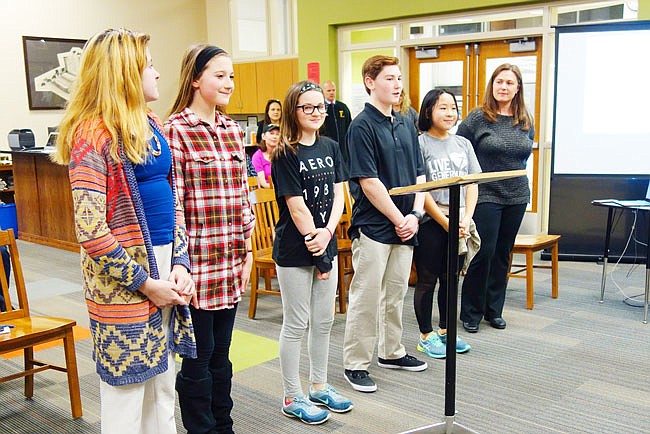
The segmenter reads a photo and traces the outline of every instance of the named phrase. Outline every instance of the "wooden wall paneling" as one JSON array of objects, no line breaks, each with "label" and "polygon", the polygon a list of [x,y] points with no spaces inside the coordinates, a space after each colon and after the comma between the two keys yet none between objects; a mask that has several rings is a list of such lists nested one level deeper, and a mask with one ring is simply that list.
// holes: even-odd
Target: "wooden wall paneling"
[{"label": "wooden wall paneling", "polygon": [[35,158],[38,188],[41,193],[40,208],[41,234],[46,238],[68,242],[77,243],[74,227],[74,217],[72,197],[68,174],[68,167],[52,163],[46,155]]},{"label": "wooden wall paneling", "polygon": [[39,191],[36,185],[36,173],[34,160],[35,156],[29,154],[13,153],[12,160],[13,160],[14,182],[16,208],[19,231],[19,238],[23,238],[25,234],[33,234],[40,235],[41,231],[41,227],[39,207]]},{"label": "wooden wall paneling", "polygon": [[236,86],[239,85],[241,92],[242,109],[241,113],[250,114],[257,113],[257,88],[256,65],[255,63],[244,63],[239,65],[239,75],[240,79]]},{"label": "wooden wall paneling", "polygon": [[238,114],[242,113],[242,87],[240,73],[240,64],[233,64],[234,78],[235,89],[234,90],[227,107],[227,112],[231,114]]},{"label": "wooden wall paneling", "polygon": [[284,99],[290,86],[295,82],[293,78],[293,71],[292,62],[296,61],[293,59],[288,59],[286,60],[280,60],[273,62],[273,74],[274,94],[274,98],[284,101]]},{"label": "wooden wall paneling", "polygon": [[278,99],[282,100],[281,96],[275,94],[274,81],[274,61],[268,62],[258,62],[256,65],[256,75],[257,97],[257,109],[254,113],[264,113],[267,101],[270,99]]},{"label": "wooden wall paneling", "polygon": [[299,76],[298,59],[291,59],[292,80],[293,84],[299,81]]}]

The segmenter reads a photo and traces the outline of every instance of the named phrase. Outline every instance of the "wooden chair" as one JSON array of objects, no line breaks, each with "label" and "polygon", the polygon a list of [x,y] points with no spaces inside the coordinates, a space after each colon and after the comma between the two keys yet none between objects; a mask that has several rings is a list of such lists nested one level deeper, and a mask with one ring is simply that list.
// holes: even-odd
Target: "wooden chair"
[{"label": "wooden chair", "polygon": [[248,179],[249,192],[250,191],[252,191],[258,188],[258,182],[257,177],[253,176],[249,176]]},{"label": "wooden chair", "polygon": [[[541,235],[517,235],[512,253],[510,259],[510,264],[508,277],[521,278],[526,278],[526,301],[527,309],[533,309],[534,301],[534,289],[533,272],[534,268],[543,268],[552,270],[552,298],[558,298],[558,242],[561,237],[560,235]],[[533,253],[550,247],[552,259],[551,265],[533,265]],[[513,264],[513,254],[526,254],[526,265]],[[512,271],[512,267],[519,267],[518,270]],[[524,275],[519,274],[525,271]]]},{"label": "wooden chair", "polygon": [[350,193],[348,183],[344,181],[344,212],[337,228],[338,266],[338,286],[337,286],[339,310],[340,313],[345,313],[347,309],[347,294],[354,271],[352,265],[351,241],[348,235],[348,230],[351,224],[352,206],[353,201]]},{"label": "wooden chair", "polygon": [[[250,295],[249,318],[254,318],[256,313],[258,294],[280,295],[280,291],[272,289],[271,284],[271,272],[275,271],[275,264],[272,258],[272,254],[273,240],[275,232],[275,226],[279,217],[279,212],[273,189],[257,189],[250,192],[250,199],[256,219],[256,222],[252,237],[253,263],[251,274],[251,286]],[[265,277],[265,289],[259,289],[259,278],[261,274]]]},{"label": "wooden chair", "polygon": [[[18,304],[12,303],[7,281],[4,272],[0,272],[0,280],[2,292],[6,303],[6,312],[0,312],[0,324],[12,326],[10,333],[0,334],[0,354],[22,349],[24,354],[24,371],[0,378],[0,383],[25,377],[24,393],[26,398],[32,398],[34,389],[34,374],[49,369],[66,372],[67,376],[71,408],[73,418],[78,418],[82,416],[82,407],[73,334],[73,327],[77,324],[73,320],[50,317],[38,317],[30,315],[28,300],[16,243],[12,230],[0,231],[0,246],[8,246],[13,270]],[[54,365],[34,359],[34,345],[59,340],[63,340],[63,345],[66,363],[65,367]]]}]

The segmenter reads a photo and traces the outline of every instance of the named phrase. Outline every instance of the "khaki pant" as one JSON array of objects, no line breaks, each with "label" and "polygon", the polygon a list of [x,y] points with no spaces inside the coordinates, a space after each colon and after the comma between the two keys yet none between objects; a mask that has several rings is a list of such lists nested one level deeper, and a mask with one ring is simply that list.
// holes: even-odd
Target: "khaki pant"
[{"label": "khaki pant", "polygon": [[355,272],[351,282],[344,342],[343,357],[344,368],[350,370],[367,370],[370,364],[378,336],[378,357],[385,359],[399,359],[407,353],[401,343],[403,302],[408,286],[408,279],[411,267],[413,246],[383,244],[361,235],[352,242],[352,259]]}]

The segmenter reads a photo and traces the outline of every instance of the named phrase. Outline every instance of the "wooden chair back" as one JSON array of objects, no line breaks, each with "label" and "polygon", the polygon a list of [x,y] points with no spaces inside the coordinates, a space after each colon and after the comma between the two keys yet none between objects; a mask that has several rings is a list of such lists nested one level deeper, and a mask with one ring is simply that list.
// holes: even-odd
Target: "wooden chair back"
[{"label": "wooden chair back", "polygon": [[[0,246],[7,246],[9,251],[16,289],[16,299],[12,300],[9,284],[4,272],[0,272],[0,283],[2,294],[5,300],[6,311],[0,313],[0,324],[9,326],[9,332],[0,334],[0,354],[22,350],[24,355],[24,370],[0,378],[1,383],[25,377],[24,396],[30,399],[33,395],[34,381],[34,374],[44,370],[51,369],[67,373],[68,384],[72,414],[74,418],[82,417],[82,410],[73,333],[73,327],[77,324],[73,320],[51,317],[30,316],[28,298],[17,247],[12,230],[0,231]],[[34,346],[43,343],[59,340],[63,341],[66,366],[62,367],[34,359]]]},{"label": "wooden chair back", "polygon": [[16,285],[17,304],[13,302],[9,288],[9,283],[3,269],[0,269],[0,284],[2,288],[2,294],[5,301],[6,311],[0,313],[0,323],[6,321],[19,318],[29,317],[29,305],[22,270],[14,237],[12,230],[0,231],[0,246],[4,246],[8,247],[14,278]]},{"label": "wooden chair back", "polygon": [[352,208],[353,201],[349,189],[349,185],[347,181],[343,183],[344,201],[344,210],[336,230],[338,239],[349,239],[348,230],[351,224]]},{"label": "wooden chair back", "polygon": [[248,179],[249,192],[250,191],[252,191],[258,188],[258,181],[257,177],[253,176],[249,176]]},{"label": "wooden chair back", "polygon": [[[251,283],[249,313],[249,318],[254,318],[256,313],[257,303],[258,294],[280,295],[279,291],[272,288],[272,284],[271,277],[275,270],[275,264],[272,258],[272,251],[275,232],[275,227],[279,218],[279,211],[273,189],[259,188],[250,192],[249,198],[255,215],[256,221],[252,236],[253,264],[251,275]],[[264,276],[265,285],[264,289],[259,289],[259,277]]]},{"label": "wooden chair back", "polygon": [[275,197],[275,193],[273,189],[258,189],[250,192],[250,200],[256,220],[255,227],[252,239],[253,249],[253,253],[266,251],[272,249],[275,232],[275,226],[279,218],[279,211]]},{"label": "wooden chair back", "polygon": [[352,209],[353,201],[349,188],[348,182],[343,182],[344,204],[344,211],[337,226],[338,250],[338,285],[337,289],[338,295],[339,313],[345,313],[347,308],[347,294],[354,271],[352,263],[351,241],[348,234],[348,230],[351,224]]}]

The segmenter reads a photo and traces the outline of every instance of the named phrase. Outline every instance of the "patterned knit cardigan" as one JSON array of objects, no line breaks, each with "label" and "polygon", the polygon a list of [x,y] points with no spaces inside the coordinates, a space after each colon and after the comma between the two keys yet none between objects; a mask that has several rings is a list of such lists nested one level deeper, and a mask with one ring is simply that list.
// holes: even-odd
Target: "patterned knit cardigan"
[{"label": "patterned knit cardigan", "polygon": [[[132,163],[123,155],[118,163],[110,156],[109,149],[111,138],[101,121],[88,121],[78,129],[72,149],[69,171],[74,207],[76,235],[81,246],[81,263],[84,290],[94,344],[93,353],[97,372],[103,381],[114,386],[143,382],[168,369],[168,351],[174,351],[183,357],[196,358],[196,347],[188,306],[174,306],[170,321],[171,340],[167,341],[163,327],[161,310],[138,290],[148,277],[159,278],[149,233]],[[173,246],[173,265],[180,264],[190,269],[183,212],[175,193],[175,230]],[[160,121],[151,114],[150,123],[160,126]]]}]

